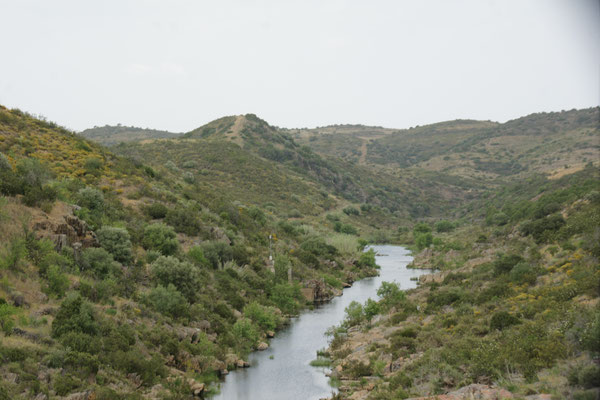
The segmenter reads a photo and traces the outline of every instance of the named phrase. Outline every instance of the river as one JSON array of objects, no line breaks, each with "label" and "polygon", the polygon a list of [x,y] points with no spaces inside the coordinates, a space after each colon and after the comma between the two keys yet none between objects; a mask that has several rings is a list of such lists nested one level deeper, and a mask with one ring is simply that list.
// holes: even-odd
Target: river
[{"label": "river", "polygon": [[344,319],[344,310],[353,300],[363,303],[369,298],[377,298],[376,292],[383,281],[397,281],[403,290],[415,287],[417,282],[410,280],[430,271],[409,269],[405,268],[412,260],[408,250],[399,246],[379,245],[371,247],[377,252],[376,261],[381,267],[379,276],[358,281],[350,288],[344,290],[343,296],[334,298],[331,302],[319,306],[292,319],[290,325],[278,333],[276,337],[270,341],[270,348],[264,351],[252,353],[249,357],[250,368],[232,371],[221,384],[220,393],[211,399],[216,400],[317,400],[331,395],[334,390],[328,383],[329,379],[325,375],[326,369],[313,367],[308,364],[316,358],[316,351],[327,347],[326,330],[333,325],[337,325]]}]

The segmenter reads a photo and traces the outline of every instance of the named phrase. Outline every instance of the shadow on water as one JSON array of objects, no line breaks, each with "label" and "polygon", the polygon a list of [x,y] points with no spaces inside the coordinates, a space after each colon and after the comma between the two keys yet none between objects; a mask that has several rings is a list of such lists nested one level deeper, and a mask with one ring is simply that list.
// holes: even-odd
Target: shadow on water
[{"label": "shadow on water", "polygon": [[381,268],[379,277],[368,278],[355,283],[351,288],[345,289],[343,295],[293,319],[288,327],[278,333],[276,337],[270,341],[270,347],[265,351],[252,353],[249,357],[251,368],[232,371],[221,385],[220,394],[213,396],[213,400],[287,399],[292,400],[316,400],[329,396],[334,389],[329,385],[325,368],[316,368],[309,365],[310,361],[316,358],[316,351],[327,347],[327,338],[324,334],[328,328],[341,322],[344,316],[344,310],[352,300],[363,303],[369,298],[377,298],[376,292],[383,281],[396,281],[404,289],[415,288],[416,282],[410,279],[429,272],[425,270],[414,270],[405,268],[412,260],[408,250],[400,246],[383,245],[371,247],[377,252],[376,261]]}]

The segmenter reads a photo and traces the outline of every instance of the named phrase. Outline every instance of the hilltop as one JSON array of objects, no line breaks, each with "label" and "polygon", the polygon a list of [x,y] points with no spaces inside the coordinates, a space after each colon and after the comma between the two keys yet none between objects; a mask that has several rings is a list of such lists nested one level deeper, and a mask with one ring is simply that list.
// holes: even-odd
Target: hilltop
[{"label": "hilltop", "polygon": [[107,125],[100,127],[93,127],[79,132],[79,135],[106,146],[110,146],[125,142],[148,140],[148,139],[169,138],[174,138],[180,136],[180,133],[174,133],[166,131],[145,128],[131,127],[119,125],[114,126]]}]

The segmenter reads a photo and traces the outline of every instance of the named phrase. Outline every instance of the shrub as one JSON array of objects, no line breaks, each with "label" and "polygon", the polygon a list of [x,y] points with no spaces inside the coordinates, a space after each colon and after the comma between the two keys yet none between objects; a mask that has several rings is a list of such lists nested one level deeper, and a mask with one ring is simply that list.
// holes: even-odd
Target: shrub
[{"label": "shrub", "polygon": [[266,222],[266,217],[263,211],[257,207],[253,206],[249,208],[247,212],[250,217],[260,225],[263,226]]},{"label": "shrub", "polygon": [[160,252],[164,255],[172,255],[177,252],[179,245],[173,228],[161,223],[149,224],[144,230],[142,242],[143,247],[150,250],[156,250]]},{"label": "shrub", "polygon": [[537,243],[543,243],[554,239],[556,231],[558,231],[566,222],[561,214],[556,214],[548,216],[533,221],[529,221],[523,224],[520,229],[524,235],[531,235]]},{"label": "shrub", "polygon": [[319,237],[313,236],[304,241],[299,247],[303,250],[309,252],[319,257],[328,257],[330,258],[337,255],[337,250],[334,246],[327,244],[323,238]]},{"label": "shrub", "polygon": [[420,250],[424,250],[422,249],[427,248],[433,243],[433,237],[431,233],[423,233],[421,234],[417,234],[417,236],[415,236],[415,243],[416,247]]},{"label": "shrub", "polygon": [[60,267],[55,265],[53,265],[48,268],[47,273],[47,278],[48,282],[47,291],[49,294],[54,295],[59,298],[63,296],[68,288],[70,283],[66,275],[62,271]]},{"label": "shrub", "polygon": [[165,219],[166,223],[174,227],[175,231],[180,233],[184,233],[189,236],[196,236],[201,232],[202,228],[197,212],[188,208],[178,207],[167,211]]},{"label": "shrub", "polygon": [[127,230],[123,228],[113,227],[103,227],[96,232],[101,247],[108,251],[114,258],[116,260],[123,263],[129,263],[132,259],[132,246],[130,236]]},{"label": "shrub", "polygon": [[251,320],[264,331],[270,330],[274,330],[278,324],[278,318],[272,309],[267,307],[263,306],[256,302],[252,302],[245,306],[243,312],[245,316]]},{"label": "shrub", "polygon": [[57,193],[55,189],[51,187],[46,185],[47,186],[34,186],[26,187],[24,191],[23,203],[26,205],[31,207],[38,206],[45,202],[49,203],[53,203],[56,199]]},{"label": "shrub", "polygon": [[189,306],[185,298],[177,289],[173,284],[168,284],[168,286],[166,287],[159,285],[148,293],[144,298],[144,303],[148,305],[155,310],[165,315],[175,318],[186,316],[188,313]]},{"label": "shrub", "polygon": [[359,324],[364,321],[365,317],[365,313],[364,312],[363,307],[360,303],[356,301],[352,301],[345,309],[345,314],[344,325],[347,327],[351,327]]},{"label": "shrub", "polygon": [[96,157],[90,157],[85,160],[84,164],[84,168],[87,172],[97,176],[99,176],[101,170],[103,166],[103,161]]},{"label": "shrub", "polygon": [[380,287],[377,291],[377,296],[381,297],[384,307],[389,308],[393,307],[398,305],[406,299],[405,293],[400,289],[400,285],[395,282],[389,282],[383,281]]},{"label": "shrub", "polygon": [[350,206],[348,206],[342,210],[346,215],[351,216],[349,215],[354,215],[356,216],[360,214],[359,210],[357,208]]},{"label": "shrub", "polygon": [[144,212],[150,217],[153,219],[159,219],[164,218],[167,214],[168,210],[166,206],[164,204],[155,202],[149,205],[144,208]]},{"label": "shrub", "polygon": [[80,260],[80,269],[83,271],[88,271],[98,278],[104,278],[110,275],[120,275],[120,264],[114,260],[113,256],[108,251],[103,248],[87,248],[82,252]]},{"label": "shrub", "polygon": [[430,292],[427,299],[428,307],[440,307],[452,304],[462,299],[462,293],[459,289],[455,288],[451,288],[447,290]]},{"label": "shrub", "polygon": [[285,313],[289,315],[293,315],[297,314],[299,306],[297,300],[301,297],[300,288],[296,285],[291,285],[287,283],[282,283],[274,286],[271,295],[271,299],[280,310]]},{"label": "shrub", "polygon": [[505,311],[501,311],[493,314],[493,315],[490,321],[490,329],[495,330],[502,330],[513,325],[520,323],[519,318]]},{"label": "shrub", "polygon": [[419,223],[415,225],[413,229],[413,233],[421,233],[419,234],[426,233],[430,233],[432,230],[430,226],[428,224],[424,223]]},{"label": "shrub", "polygon": [[370,323],[373,317],[380,313],[381,309],[379,303],[369,298],[365,303],[363,309],[366,320]]},{"label": "shrub", "polygon": [[243,318],[236,321],[232,328],[231,332],[234,339],[237,351],[243,355],[247,354],[257,342],[259,338],[259,335],[256,329],[250,320],[246,318]]},{"label": "shrub", "polygon": [[233,258],[233,252],[232,247],[228,244],[224,242],[220,241],[212,241],[208,242],[201,243],[201,248],[206,258],[215,270],[222,266],[228,261],[231,261]]},{"label": "shrub", "polygon": [[166,287],[171,283],[191,302],[193,302],[201,285],[200,276],[196,267],[189,263],[180,261],[177,258],[169,256],[161,256],[151,264],[151,269],[154,280],[158,283]]},{"label": "shrub", "polygon": [[79,294],[71,294],[64,299],[52,324],[52,336],[58,338],[69,332],[81,332],[96,336],[99,330],[99,326],[92,308],[86,301],[85,303]]},{"label": "shrub", "polygon": [[342,224],[340,228],[339,232],[346,234],[355,235],[359,232],[357,230],[353,225],[347,224]]},{"label": "shrub", "polygon": [[438,232],[450,232],[454,230],[455,229],[455,225],[451,222],[449,221],[444,220],[437,222],[435,225],[435,230]]},{"label": "shrub", "polygon": [[42,187],[51,177],[51,170],[47,167],[41,164],[39,160],[32,158],[24,158],[17,163],[16,170],[19,176],[20,176],[27,186],[34,187]]},{"label": "shrub", "polygon": [[79,190],[77,196],[78,200],[77,201],[79,206],[84,207],[92,211],[103,212],[105,204],[104,200],[104,196],[102,192],[94,188],[87,187]]},{"label": "shrub", "polygon": [[152,358],[148,360],[141,356],[138,351],[131,350],[129,351],[118,351],[111,354],[112,364],[118,369],[127,373],[131,373],[139,375],[142,381],[145,386],[151,386],[156,382],[158,377],[164,377],[166,374],[166,369],[163,361],[159,355],[155,354]]},{"label": "shrub", "polygon": [[375,252],[372,248],[367,251],[361,253],[359,258],[356,263],[356,265],[360,268],[364,268],[366,267],[371,268],[376,268],[378,267],[376,263],[375,256]]},{"label": "shrub", "polygon": [[12,171],[12,167],[7,157],[2,153],[0,153],[0,171],[8,170]]},{"label": "shrub", "polygon": [[9,335],[12,331],[14,324],[13,315],[17,312],[16,308],[6,303],[0,303],[0,328],[5,335]]},{"label": "shrub", "polygon": [[204,256],[204,252],[201,246],[194,246],[188,251],[187,255],[190,260],[195,264],[199,266],[206,267],[212,266],[208,259]]},{"label": "shrub", "polygon": [[538,276],[537,269],[525,262],[520,262],[514,266],[509,273],[509,277],[511,281],[520,284],[526,283],[531,285],[535,283]]},{"label": "shrub", "polygon": [[9,269],[14,271],[19,269],[23,260],[27,253],[26,243],[24,239],[18,238],[12,238],[7,245],[7,247],[1,249],[0,257],[0,270],[5,269]]},{"label": "shrub", "polygon": [[514,266],[523,261],[523,259],[520,255],[512,254],[508,255],[502,254],[494,261],[493,266],[495,274],[498,275],[510,272]]}]

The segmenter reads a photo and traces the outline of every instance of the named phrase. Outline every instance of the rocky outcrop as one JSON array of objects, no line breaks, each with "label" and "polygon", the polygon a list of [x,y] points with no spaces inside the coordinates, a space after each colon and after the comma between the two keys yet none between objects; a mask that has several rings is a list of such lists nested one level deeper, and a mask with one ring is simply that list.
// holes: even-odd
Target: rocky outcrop
[{"label": "rocky outcrop", "polygon": [[70,214],[66,214],[59,217],[47,217],[33,221],[32,228],[35,231],[38,238],[46,238],[53,241],[57,250],[59,251],[66,246],[77,247],[73,244],[80,243],[80,247],[86,248],[99,246],[95,233],[89,229],[86,222],[74,215]]},{"label": "rocky outcrop", "polygon": [[514,398],[513,394],[505,389],[479,384],[471,384],[471,385],[463,387],[455,391],[445,394],[433,396],[419,397],[408,399],[411,400],[468,400],[474,399],[483,400],[495,400],[510,399]]},{"label": "rocky outcrop", "polygon": [[320,303],[325,302],[330,300],[337,295],[341,295],[341,290],[338,294],[332,289],[327,286],[323,281],[319,280],[309,280],[305,285],[305,287],[301,289],[301,293],[308,302]]}]

